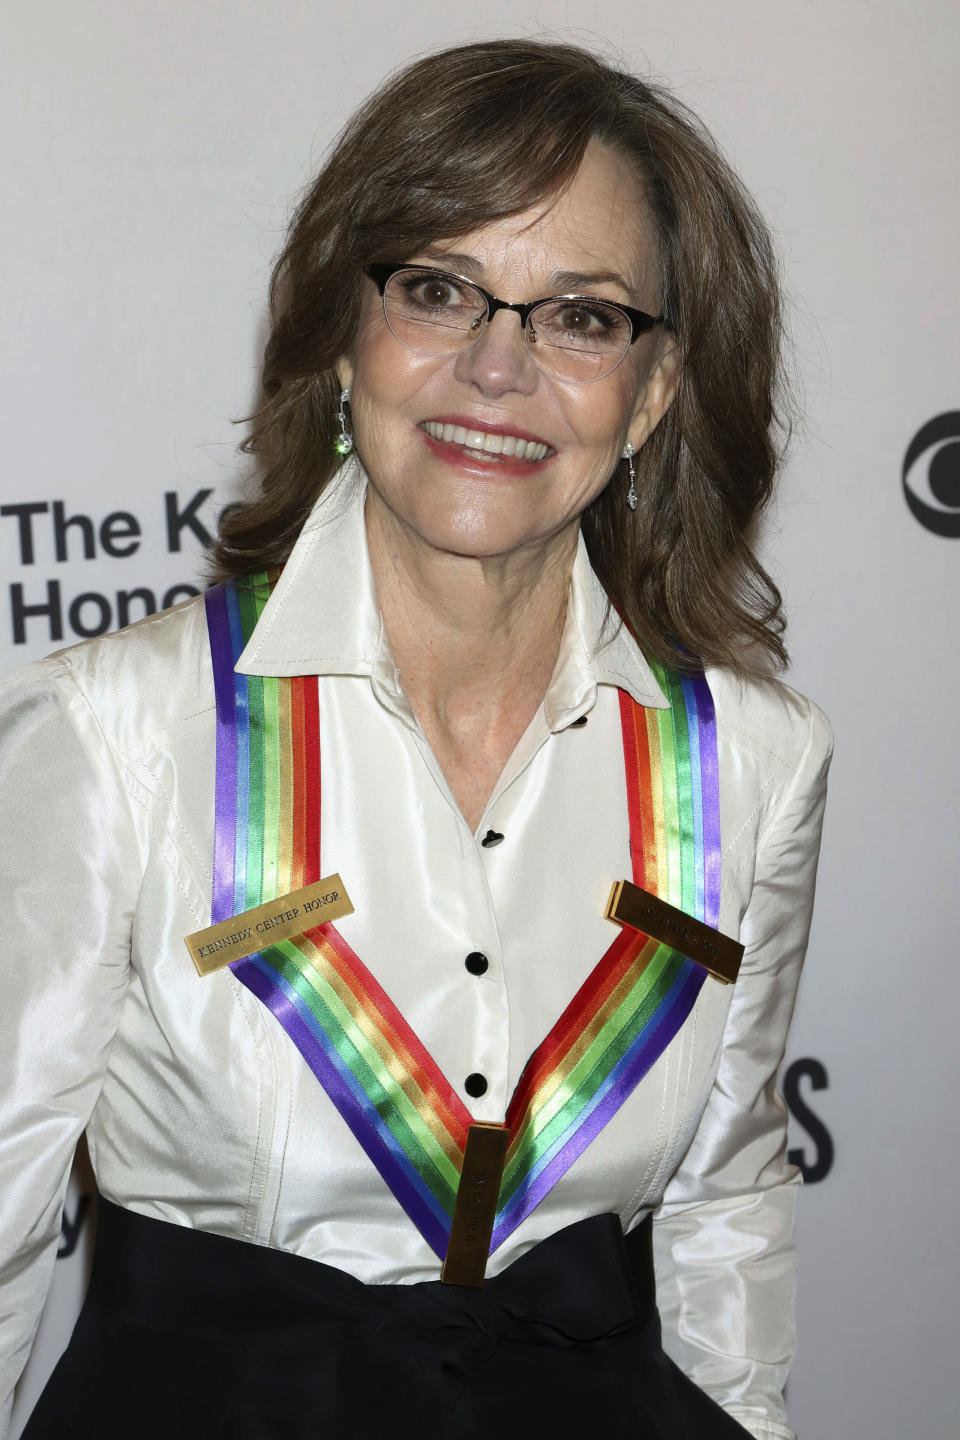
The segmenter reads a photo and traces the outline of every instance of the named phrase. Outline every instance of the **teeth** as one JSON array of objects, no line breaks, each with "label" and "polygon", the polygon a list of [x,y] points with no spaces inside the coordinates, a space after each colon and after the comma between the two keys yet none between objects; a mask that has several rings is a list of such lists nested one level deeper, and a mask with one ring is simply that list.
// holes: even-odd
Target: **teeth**
[{"label": "teeth", "polygon": [[482,458],[496,456],[512,457],[534,463],[544,458],[550,448],[545,444],[533,441],[527,441],[511,435],[490,434],[481,430],[469,430],[462,426],[428,421],[422,426],[433,439],[465,447],[473,456]]}]

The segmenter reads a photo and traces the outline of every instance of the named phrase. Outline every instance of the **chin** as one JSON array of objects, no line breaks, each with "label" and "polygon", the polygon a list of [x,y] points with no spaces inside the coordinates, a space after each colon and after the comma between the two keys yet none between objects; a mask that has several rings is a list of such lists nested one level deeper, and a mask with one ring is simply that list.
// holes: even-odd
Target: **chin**
[{"label": "chin", "polygon": [[544,543],[560,527],[548,525],[532,514],[518,515],[514,508],[486,503],[482,500],[473,499],[470,503],[450,506],[439,512],[434,508],[429,516],[424,516],[416,527],[424,540],[436,548],[450,553],[481,558],[505,554],[527,547]]}]

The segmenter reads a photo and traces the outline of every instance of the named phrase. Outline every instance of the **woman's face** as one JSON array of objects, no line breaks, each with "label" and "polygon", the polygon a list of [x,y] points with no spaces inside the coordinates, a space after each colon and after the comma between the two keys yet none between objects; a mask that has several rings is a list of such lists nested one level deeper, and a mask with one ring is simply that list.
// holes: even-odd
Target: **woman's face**
[{"label": "woman's face", "polygon": [[[589,384],[558,380],[539,370],[527,351],[518,315],[498,311],[477,343],[453,356],[421,356],[406,348],[388,328],[377,287],[367,278],[355,347],[337,366],[342,385],[350,385],[354,437],[370,481],[368,507],[382,505],[410,536],[444,553],[491,558],[546,545],[575,531],[581,514],[607,483],[628,439],[638,450],[669,405],[675,388],[676,357],[672,340],[660,327],[638,338],[614,372]],[[561,293],[588,293],[659,314],[659,279],[654,235],[642,192],[630,166],[613,151],[593,141],[573,182],[554,201],[412,254],[394,257],[399,261],[428,264],[462,274],[507,301],[522,302]],[[536,442],[547,449],[523,460],[478,455],[475,448],[442,439],[445,425]]]}]

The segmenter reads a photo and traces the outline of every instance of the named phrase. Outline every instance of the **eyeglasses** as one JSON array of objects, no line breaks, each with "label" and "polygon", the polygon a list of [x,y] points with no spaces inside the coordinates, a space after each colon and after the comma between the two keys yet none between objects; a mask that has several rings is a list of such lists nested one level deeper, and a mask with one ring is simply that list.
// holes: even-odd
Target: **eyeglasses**
[{"label": "eyeglasses", "polygon": [[430,267],[376,262],[364,268],[382,295],[386,321],[394,336],[415,353],[427,356],[453,356],[476,342],[498,310],[515,311],[520,317],[528,353],[544,373],[563,380],[586,383],[606,377],[621,363],[637,336],[665,322],[665,316],[654,317],[633,307],[585,295],[561,295],[524,303],[507,303],[460,275]]}]

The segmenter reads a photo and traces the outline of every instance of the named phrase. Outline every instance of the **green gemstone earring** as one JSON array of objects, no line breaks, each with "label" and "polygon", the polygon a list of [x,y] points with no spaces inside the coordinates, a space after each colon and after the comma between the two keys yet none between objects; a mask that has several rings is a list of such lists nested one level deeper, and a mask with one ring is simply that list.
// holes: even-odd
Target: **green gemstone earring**
[{"label": "green gemstone earring", "polygon": [[345,457],[350,453],[353,447],[353,437],[347,428],[347,419],[344,408],[350,398],[350,388],[348,387],[342,390],[339,399],[338,421],[339,425],[339,434],[335,442],[335,450],[340,456]]}]

